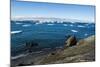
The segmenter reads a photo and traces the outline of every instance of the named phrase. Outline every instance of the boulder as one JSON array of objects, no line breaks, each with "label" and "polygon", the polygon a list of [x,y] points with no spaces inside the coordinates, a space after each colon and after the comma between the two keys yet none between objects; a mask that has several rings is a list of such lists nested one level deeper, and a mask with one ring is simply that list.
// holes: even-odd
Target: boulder
[{"label": "boulder", "polygon": [[65,42],[64,48],[65,47],[67,47],[76,45],[77,41],[76,37],[74,36],[68,36],[68,38]]},{"label": "boulder", "polygon": [[26,42],[25,45],[26,50],[28,50],[28,52],[32,52],[34,50],[32,49],[38,46],[38,43],[32,42]]}]

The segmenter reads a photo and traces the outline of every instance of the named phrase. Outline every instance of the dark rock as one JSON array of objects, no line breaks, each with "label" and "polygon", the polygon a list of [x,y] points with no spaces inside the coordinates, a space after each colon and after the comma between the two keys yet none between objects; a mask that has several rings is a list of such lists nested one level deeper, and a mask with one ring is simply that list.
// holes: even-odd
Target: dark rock
[{"label": "dark rock", "polygon": [[68,36],[68,38],[66,42],[65,41],[65,46],[64,47],[72,46],[76,45],[77,41],[76,37],[74,36]]},{"label": "dark rock", "polygon": [[28,52],[32,52],[33,48],[37,47],[38,45],[38,43],[32,42],[26,42],[25,45],[25,47]]},{"label": "dark rock", "polygon": [[25,66],[34,65],[34,63],[32,62],[28,64],[22,63],[21,63],[16,66]]},{"label": "dark rock", "polygon": [[17,65],[19,66],[23,66],[25,65],[21,63],[19,64]]},{"label": "dark rock", "polygon": [[54,51],[52,54],[51,52],[51,55],[55,55]]}]

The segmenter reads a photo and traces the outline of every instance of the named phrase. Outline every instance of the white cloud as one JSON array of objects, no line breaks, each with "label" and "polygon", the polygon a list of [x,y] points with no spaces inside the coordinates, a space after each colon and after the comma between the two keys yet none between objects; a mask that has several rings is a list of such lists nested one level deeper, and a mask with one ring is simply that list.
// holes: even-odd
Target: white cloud
[{"label": "white cloud", "polygon": [[77,4],[90,5],[95,5],[95,0],[17,0],[20,1],[29,1],[33,2],[31,1],[35,2],[33,1],[40,2],[45,2],[58,3],[66,3]]}]

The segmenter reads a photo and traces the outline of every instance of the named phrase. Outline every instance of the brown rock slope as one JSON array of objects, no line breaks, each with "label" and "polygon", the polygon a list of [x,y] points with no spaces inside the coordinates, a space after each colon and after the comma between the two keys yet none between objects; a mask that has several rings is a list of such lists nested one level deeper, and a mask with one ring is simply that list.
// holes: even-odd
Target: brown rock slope
[{"label": "brown rock slope", "polygon": [[65,43],[64,47],[68,47],[76,45],[77,41],[77,40],[75,36],[69,36],[69,37],[65,42]]},{"label": "brown rock slope", "polygon": [[58,51],[53,54],[52,53],[48,54],[48,56],[42,59],[40,63],[38,64],[49,64],[54,63],[52,64],[59,63],[69,63],[78,62],[82,62],[95,61],[95,36],[94,35],[87,38],[81,40],[76,43],[76,46],[69,47],[62,49],[56,50]]}]

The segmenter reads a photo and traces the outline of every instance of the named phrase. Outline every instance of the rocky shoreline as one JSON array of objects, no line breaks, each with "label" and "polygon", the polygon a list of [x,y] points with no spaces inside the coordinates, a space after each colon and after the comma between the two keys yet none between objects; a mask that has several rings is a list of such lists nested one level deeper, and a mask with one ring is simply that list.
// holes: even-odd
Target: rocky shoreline
[{"label": "rocky shoreline", "polygon": [[95,36],[93,35],[89,37],[81,40],[77,41],[77,38],[74,36],[68,36],[68,38],[65,43],[64,47],[55,49],[56,50],[48,51],[44,52],[46,53],[42,52],[38,54],[40,55],[34,56],[34,54],[32,53],[30,54],[21,58],[13,60],[11,60],[11,66],[13,67],[20,66],[35,65],[51,64],[64,63],[69,63],[82,62],[86,62],[95,61]]}]

